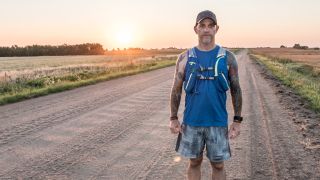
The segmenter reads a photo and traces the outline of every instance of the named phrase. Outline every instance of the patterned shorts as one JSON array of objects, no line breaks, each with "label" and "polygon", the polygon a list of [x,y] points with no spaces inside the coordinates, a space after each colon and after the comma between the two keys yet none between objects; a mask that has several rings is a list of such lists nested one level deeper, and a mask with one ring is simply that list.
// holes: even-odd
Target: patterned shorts
[{"label": "patterned shorts", "polygon": [[221,162],[227,160],[231,157],[231,153],[229,144],[228,135],[228,127],[196,127],[183,124],[182,127],[182,133],[180,133],[178,138],[177,143],[176,151],[181,155],[188,158],[198,158],[203,156],[204,149],[206,150],[206,154],[208,158],[211,162]]}]

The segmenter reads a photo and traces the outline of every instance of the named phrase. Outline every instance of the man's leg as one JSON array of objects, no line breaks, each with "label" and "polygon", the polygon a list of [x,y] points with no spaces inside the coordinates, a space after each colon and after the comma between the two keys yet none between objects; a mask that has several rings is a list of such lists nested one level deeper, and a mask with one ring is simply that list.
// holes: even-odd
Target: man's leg
[{"label": "man's leg", "polygon": [[201,158],[194,158],[190,159],[188,168],[187,172],[187,176],[188,180],[200,180],[201,178],[201,165],[203,157],[199,157]]},{"label": "man's leg", "polygon": [[212,180],[226,180],[226,174],[224,166],[224,163],[222,162],[216,163],[218,162],[211,162],[212,170]]},{"label": "man's leg", "polygon": [[178,153],[180,153],[180,155],[185,157],[190,158],[189,165],[187,170],[187,174],[188,180],[199,180],[201,177],[201,172],[200,170],[203,157],[203,153],[205,146],[203,133],[204,129],[200,127],[195,127],[187,125],[182,126],[182,134],[179,148],[178,149]]},{"label": "man's leg", "polygon": [[209,127],[205,132],[206,137],[205,142],[206,140],[207,156],[211,163],[212,169],[212,179],[215,180],[225,180],[226,178],[226,173],[224,167],[224,161],[228,160],[231,156],[230,148],[229,144],[228,135],[228,127]]}]

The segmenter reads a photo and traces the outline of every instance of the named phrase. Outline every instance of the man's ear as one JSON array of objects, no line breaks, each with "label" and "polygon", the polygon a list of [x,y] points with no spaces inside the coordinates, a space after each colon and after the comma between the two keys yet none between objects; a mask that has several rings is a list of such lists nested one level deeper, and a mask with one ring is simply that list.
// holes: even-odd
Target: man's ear
[{"label": "man's ear", "polygon": [[218,32],[219,28],[218,24],[217,26],[216,24],[216,34]]},{"label": "man's ear", "polygon": [[194,28],[195,33],[198,34],[197,25],[195,25]]}]

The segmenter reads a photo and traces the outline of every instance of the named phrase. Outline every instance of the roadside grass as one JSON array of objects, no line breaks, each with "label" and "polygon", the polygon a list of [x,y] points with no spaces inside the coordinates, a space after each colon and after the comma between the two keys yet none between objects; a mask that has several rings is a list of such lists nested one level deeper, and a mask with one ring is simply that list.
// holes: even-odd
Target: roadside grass
[{"label": "roadside grass", "polygon": [[292,60],[283,58],[271,57],[255,54],[250,54],[251,58],[264,65],[280,80],[287,86],[293,89],[302,97],[307,100],[310,108],[316,112],[320,112],[320,73],[318,68],[305,64],[296,62]]},{"label": "roadside grass", "polygon": [[242,48],[228,48],[228,51],[229,49],[232,53],[236,54],[242,50]]},{"label": "roadside grass", "polygon": [[167,58],[158,58],[146,61],[140,62],[127,62],[117,66],[110,67],[106,66],[88,67],[77,67],[76,71],[72,68],[70,73],[54,74],[42,75],[39,77],[35,76],[30,78],[25,76],[18,77],[12,80],[4,81],[0,82],[0,105],[2,105],[36,97],[72,89],[79,87],[88,85],[116,78],[121,77],[132,75],[145,72],[170,66],[174,65],[176,61],[176,57],[169,57]]}]

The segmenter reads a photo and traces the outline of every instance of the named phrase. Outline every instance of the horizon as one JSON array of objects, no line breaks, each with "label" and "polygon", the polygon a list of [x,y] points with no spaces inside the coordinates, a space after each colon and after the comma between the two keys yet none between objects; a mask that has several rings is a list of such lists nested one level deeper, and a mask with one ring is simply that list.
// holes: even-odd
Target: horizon
[{"label": "horizon", "polygon": [[[178,47],[165,47],[151,48],[133,47],[114,48],[112,48],[110,49],[102,47],[106,51],[114,51],[112,50],[119,51],[136,49],[143,50],[157,50],[174,48],[175,49],[187,49],[191,47],[180,48]],[[232,47],[224,46],[222,47],[229,48],[237,48],[242,49],[249,48],[247,49],[264,48],[281,48],[282,45],[278,46],[280,47],[265,46],[247,47]],[[58,44],[57,45],[51,44],[32,44],[30,45],[21,46],[17,45],[17,46],[21,48],[24,48],[28,46],[32,46],[36,45],[43,46],[60,46],[65,44]],[[317,46],[309,46],[305,44],[295,43],[303,46],[307,46],[308,48],[306,49],[320,48]],[[12,44],[14,45],[6,46],[0,46],[0,48],[5,47],[9,47],[9,48],[16,45],[17,44]],[[81,43],[77,44],[66,44],[67,45],[74,45],[87,44],[85,43]],[[283,48],[291,48],[295,49],[293,46],[295,45],[291,46],[286,46]],[[102,43],[101,45],[103,46]],[[221,44],[216,44],[219,45]],[[93,43],[95,43],[94,41]],[[100,44],[99,42],[98,44]]]},{"label": "horizon", "polygon": [[3,0],[0,7],[0,20],[3,26],[0,30],[0,46],[10,47],[15,44],[21,47],[29,45],[50,45],[55,46],[65,44],[99,43],[106,49],[142,48],[146,49],[165,48],[172,47],[185,49],[197,45],[197,37],[193,31],[196,16],[200,11],[208,9],[216,14],[220,28],[216,37],[216,44],[227,47],[242,47],[246,48],[265,47],[277,48],[283,45],[289,47],[298,44],[312,47],[320,47],[320,13],[317,9],[320,5],[319,1],[308,0],[303,2],[298,0],[284,0],[280,1],[272,0],[265,2],[250,0],[241,1],[237,0],[213,1],[205,0],[194,2],[187,2],[180,0],[173,1],[165,0],[160,2],[154,1],[139,0],[134,2],[128,0],[108,1],[95,0],[91,1],[83,0],[55,1],[33,0],[29,1],[15,0]]},{"label": "horizon", "polygon": [[[165,47],[151,48],[133,47],[114,48],[112,48],[110,49],[102,47],[106,51],[115,51],[132,50],[153,50],[170,49],[188,49],[188,47],[184,48],[172,47]],[[224,46],[222,47],[229,48],[241,48],[239,49],[245,48],[249,48],[247,49],[254,48],[252,49],[259,48],[289,48],[298,49],[293,47],[295,44],[293,46],[289,46],[279,47],[283,45],[281,45],[278,47],[265,46],[249,47],[230,47]],[[86,43],[80,43],[78,44],[59,44],[55,45],[49,44],[42,44],[44,45],[38,44],[33,44],[22,46],[20,46],[16,45],[20,48],[24,48],[28,46],[54,46],[71,45],[75,45],[88,44]],[[301,46],[307,46],[307,49],[320,48],[316,46],[315,47],[309,46],[305,44],[295,43],[298,44]],[[6,46],[0,46],[0,48],[7,47],[12,48],[10,47],[16,46],[15,43],[14,45]],[[95,44],[95,42],[92,43]],[[103,46],[102,43],[101,45]],[[218,43],[217,45],[219,45]]]}]

